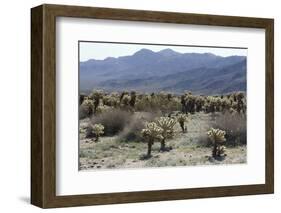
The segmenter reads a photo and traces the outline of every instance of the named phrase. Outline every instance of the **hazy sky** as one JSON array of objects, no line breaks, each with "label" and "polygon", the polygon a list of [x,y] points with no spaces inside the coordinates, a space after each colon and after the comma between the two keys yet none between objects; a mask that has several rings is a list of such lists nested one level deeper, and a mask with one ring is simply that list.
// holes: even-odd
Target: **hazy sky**
[{"label": "hazy sky", "polygon": [[108,57],[115,57],[131,55],[143,48],[153,50],[151,51],[157,52],[169,48],[177,52],[184,53],[213,53],[213,54],[225,57],[234,55],[245,56],[247,55],[247,49],[220,48],[208,47],[196,47],[180,46],[158,45],[147,45],[131,44],[109,43],[104,43],[84,42],[80,42],[80,61],[86,61],[90,59],[97,59],[102,60]]}]

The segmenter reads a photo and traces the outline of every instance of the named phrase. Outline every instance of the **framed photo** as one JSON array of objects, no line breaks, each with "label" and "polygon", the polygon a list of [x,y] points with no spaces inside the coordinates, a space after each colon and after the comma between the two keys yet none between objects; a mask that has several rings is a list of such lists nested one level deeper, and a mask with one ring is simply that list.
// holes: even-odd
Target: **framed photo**
[{"label": "framed photo", "polygon": [[155,201],[273,193],[274,189],[274,25],[273,19],[192,14],[56,5],[42,5],[31,9],[31,91],[32,95],[31,188],[31,203],[43,208]]}]

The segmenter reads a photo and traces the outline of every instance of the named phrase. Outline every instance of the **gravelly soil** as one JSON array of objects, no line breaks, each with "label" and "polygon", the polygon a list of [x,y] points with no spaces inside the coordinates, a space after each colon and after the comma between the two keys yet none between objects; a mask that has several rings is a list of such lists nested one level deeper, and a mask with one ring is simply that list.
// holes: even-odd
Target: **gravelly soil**
[{"label": "gravelly soil", "polygon": [[[86,138],[84,133],[80,133],[80,170],[99,169],[128,168],[161,167],[168,166],[168,167],[177,166],[213,165],[220,164],[237,164],[246,163],[247,155],[247,146],[228,147],[226,153],[227,155],[225,159],[220,161],[214,160],[211,156],[211,147],[205,146],[199,141],[206,140],[206,132],[209,127],[208,124],[212,118],[210,115],[202,113],[198,113],[191,116],[191,119],[188,124],[188,133],[182,133],[179,126],[177,124],[176,136],[172,139],[167,141],[167,146],[171,146],[173,148],[168,152],[160,152],[160,143],[154,143],[152,150],[152,157],[146,160],[141,160],[141,156],[145,155],[147,148],[147,144],[140,141],[128,142],[124,142],[116,140],[116,137],[101,137],[99,142],[94,142],[94,139]],[[86,119],[80,121],[80,128],[86,128],[88,120]]]}]

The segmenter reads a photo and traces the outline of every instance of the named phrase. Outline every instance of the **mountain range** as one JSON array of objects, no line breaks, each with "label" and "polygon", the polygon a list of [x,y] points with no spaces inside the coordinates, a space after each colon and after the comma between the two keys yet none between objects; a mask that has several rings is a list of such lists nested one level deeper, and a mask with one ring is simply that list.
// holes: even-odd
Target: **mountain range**
[{"label": "mountain range", "polygon": [[175,93],[182,93],[187,90],[197,94],[223,94],[235,91],[246,91],[246,56],[234,56],[224,57],[208,53],[180,53],[170,49],[165,49],[158,52],[154,52],[148,49],[141,49],[132,55],[117,57],[109,57],[103,60],[90,59],[84,62],[80,62],[79,66],[80,80],[80,91],[86,93],[94,89],[102,89],[106,91],[114,91],[135,90],[141,92],[154,92],[167,91]]}]

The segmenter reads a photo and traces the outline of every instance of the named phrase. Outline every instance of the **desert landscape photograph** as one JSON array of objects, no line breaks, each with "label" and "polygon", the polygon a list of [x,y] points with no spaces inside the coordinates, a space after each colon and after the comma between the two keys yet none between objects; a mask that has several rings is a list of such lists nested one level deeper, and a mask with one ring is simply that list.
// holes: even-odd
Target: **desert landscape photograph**
[{"label": "desert landscape photograph", "polygon": [[79,41],[79,95],[78,99],[79,109],[79,171],[89,171],[109,169],[132,169],[185,166],[209,166],[247,163],[247,49],[238,47],[213,47],[155,44],[119,43],[109,42]]}]

